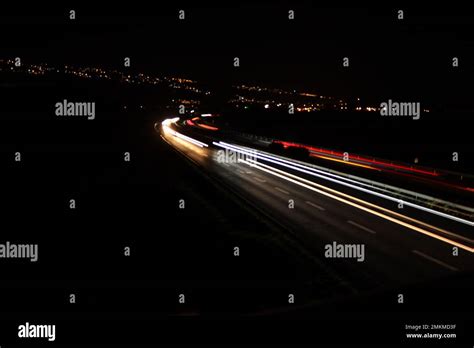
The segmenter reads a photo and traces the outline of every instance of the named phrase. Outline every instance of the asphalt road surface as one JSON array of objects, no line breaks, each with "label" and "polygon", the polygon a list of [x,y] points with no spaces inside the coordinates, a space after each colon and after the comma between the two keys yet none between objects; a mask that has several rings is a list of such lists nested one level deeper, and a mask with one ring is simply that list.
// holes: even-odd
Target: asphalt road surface
[{"label": "asphalt road surface", "polygon": [[[163,139],[213,178],[246,200],[251,207],[287,227],[312,255],[325,261],[346,282],[360,287],[393,284],[410,283],[439,278],[461,272],[470,271],[474,268],[473,241],[466,234],[472,227],[449,219],[414,209],[396,210],[378,204],[379,198],[369,201],[364,191],[356,196],[356,190],[332,183],[328,185],[327,180],[315,177],[310,180],[305,176],[273,163],[243,156],[236,160],[237,156],[225,158],[222,151],[244,148],[222,143],[215,139],[212,144],[209,139],[196,139],[185,135],[186,128],[169,121],[160,131]],[[364,258],[344,260],[345,272],[341,268],[342,259],[326,257],[326,246],[335,242],[339,244],[364,245]],[[458,227],[462,233],[445,229],[444,225]],[[440,227],[434,223],[442,220],[449,220]],[[431,220],[419,220],[420,215]],[[458,251],[458,255],[453,255],[454,248]]]}]

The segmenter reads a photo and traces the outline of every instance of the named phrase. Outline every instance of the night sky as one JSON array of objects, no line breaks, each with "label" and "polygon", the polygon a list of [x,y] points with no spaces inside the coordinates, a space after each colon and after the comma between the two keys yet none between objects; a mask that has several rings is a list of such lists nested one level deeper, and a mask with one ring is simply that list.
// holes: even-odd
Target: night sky
[{"label": "night sky", "polygon": [[[401,6],[369,8],[341,8],[319,7],[308,2],[293,4],[264,2],[260,3],[248,2],[234,5],[191,4],[157,5],[111,5],[107,7],[58,5],[46,8],[42,6],[23,8],[17,6],[4,9],[0,18],[2,49],[1,58],[22,57],[27,62],[69,63],[110,67],[120,67],[125,56],[131,57],[133,71],[190,77],[211,85],[229,85],[236,82],[253,83],[266,86],[301,89],[327,95],[347,97],[361,97],[368,101],[377,101],[392,98],[410,101],[470,106],[470,85],[474,75],[474,16],[462,7],[451,8],[435,7],[416,8]],[[451,64],[453,55],[460,58],[460,66],[455,69]],[[186,20],[178,21],[178,9],[186,10]],[[342,68],[342,57],[350,57],[350,68]],[[68,20],[69,9],[76,9],[76,21]],[[398,8],[405,10],[405,20],[397,20]],[[234,68],[232,64],[235,56],[241,59],[241,68]],[[295,21],[288,20],[288,9],[295,9]]]}]

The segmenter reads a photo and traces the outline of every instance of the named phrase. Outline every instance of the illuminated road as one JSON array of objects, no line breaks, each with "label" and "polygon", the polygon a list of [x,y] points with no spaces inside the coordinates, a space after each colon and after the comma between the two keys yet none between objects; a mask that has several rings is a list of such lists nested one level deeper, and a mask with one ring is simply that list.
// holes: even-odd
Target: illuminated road
[{"label": "illuminated road", "polygon": [[[318,171],[299,162],[226,142],[211,137],[196,139],[178,132],[185,132],[174,124],[174,120],[164,121],[161,133],[162,138],[211,177],[235,191],[254,208],[287,227],[315,257],[338,269],[341,259],[325,258],[325,245],[334,242],[348,244],[365,244],[365,259],[362,263],[354,259],[348,261],[350,273],[338,274],[348,282],[359,281],[380,285],[420,281],[474,269],[474,240],[470,238],[473,229],[472,221],[407,202],[403,209],[397,209],[397,199],[390,200],[390,193],[372,189],[356,181]],[[226,149],[241,155],[221,162]],[[458,251],[458,256],[453,256],[453,248]]]}]

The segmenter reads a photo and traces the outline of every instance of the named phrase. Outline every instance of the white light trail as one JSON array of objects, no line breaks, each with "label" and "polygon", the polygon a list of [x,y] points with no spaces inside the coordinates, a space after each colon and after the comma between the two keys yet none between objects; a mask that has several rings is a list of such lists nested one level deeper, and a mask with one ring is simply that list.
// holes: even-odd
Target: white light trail
[{"label": "white light trail", "polygon": [[180,133],[172,129],[170,126],[172,123],[176,123],[179,119],[178,117],[170,119],[167,119],[162,122],[162,126],[164,133],[168,134],[168,133],[195,145],[202,148],[204,147],[208,147],[209,146],[205,143],[199,141],[190,137]]},{"label": "white light trail", "polygon": [[[266,165],[255,161],[251,161],[241,160],[240,162],[244,163],[252,167],[263,171],[313,191],[341,202],[347,204],[364,211],[412,230],[444,242],[458,247],[469,252],[474,253],[474,248],[445,237],[439,235],[395,218],[358,204],[328,192],[316,188],[305,183],[300,180],[308,181],[295,175],[289,174]],[[293,177],[300,179],[298,180],[291,178]],[[342,194],[350,197],[351,196],[341,193]],[[271,168],[271,169],[264,168],[266,167]],[[285,174],[278,173],[278,171]],[[322,186],[322,185],[315,184],[315,185]]]},{"label": "white light trail", "polygon": [[[286,160],[272,156],[263,154],[256,150],[253,150],[253,156],[265,161],[269,162],[317,177],[357,190],[388,200],[398,203],[402,202],[405,205],[420,210],[465,224],[470,226],[474,226],[474,222],[431,209],[411,202],[403,201],[397,198],[378,192],[354,185],[350,183],[339,180],[340,179],[361,184],[355,180],[344,178],[334,174],[324,172],[319,170]],[[215,145],[246,154],[250,153],[250,151],[244,148],[222,142],[217,143],[213,142]],[[337,180],[328,176],[337,177]]]}]

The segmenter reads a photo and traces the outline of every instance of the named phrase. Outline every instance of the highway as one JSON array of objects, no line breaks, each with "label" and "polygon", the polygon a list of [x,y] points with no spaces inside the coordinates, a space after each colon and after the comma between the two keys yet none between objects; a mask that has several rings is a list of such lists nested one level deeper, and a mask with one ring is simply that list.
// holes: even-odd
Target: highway
[{"label": "highway", "polygon": [[[247,147],[222,141],[211,135],[198,138],[186,132],[186,127],[177,124],[178,118],[166,120],[155,129],[160,132],[161,138],[213,178],[238,194],[249,206],[287,228],[296,239],[318,260],[328,265],[343,281],[360,288],[419,282],[471,271],[474,267],[474,240],[469,237],[473,230],[472,221],[412,205],[397,210],[397,201],[390,201],[379,191],[369,189],[343,178],[333,176],[328,179],[326,174],[317,173],[299,162]],[[346,245],[364,245],[365,254],[362,263],[355,258],[329,258],[325,252],[327,245],[334,243]],[[239,154],[238,158],[224,157],[226,149],[228,153]],[[455,248],[457,255],[452,255]]]}]

